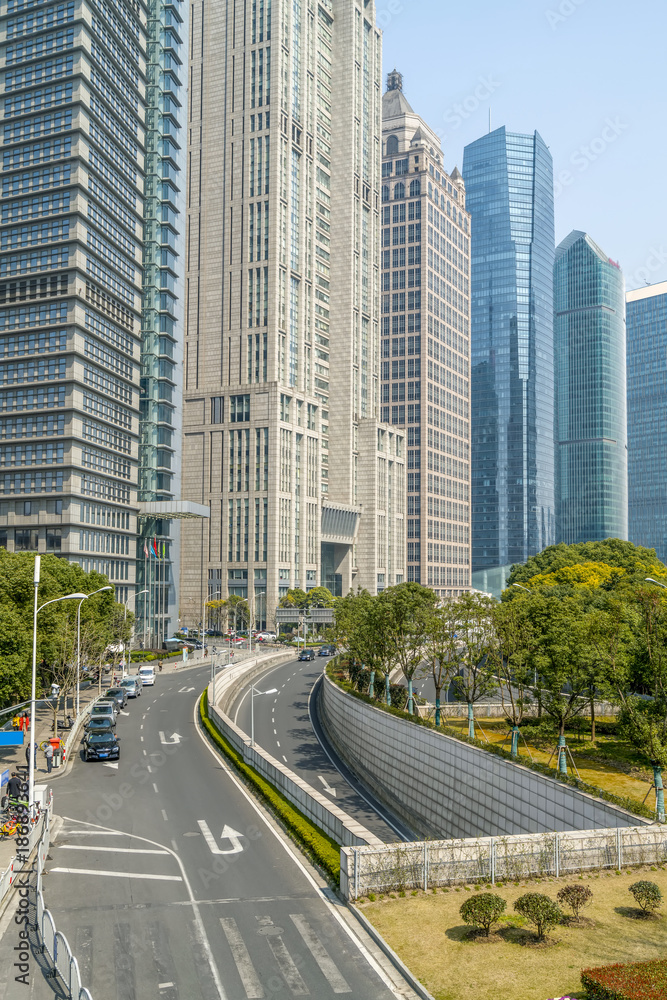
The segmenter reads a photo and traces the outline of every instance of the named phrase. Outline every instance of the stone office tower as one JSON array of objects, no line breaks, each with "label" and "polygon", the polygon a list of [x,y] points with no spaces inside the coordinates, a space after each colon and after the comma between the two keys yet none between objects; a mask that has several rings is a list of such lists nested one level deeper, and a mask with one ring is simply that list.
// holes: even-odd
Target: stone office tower
[{"label": "stone office tower", "polygon": [[339,594],[360,584],[373,592],[404,579],[404,432],[379,423],[379,315],[380,47],[373,2],[327,0],[311,6],[298,0],[233,0],[225,6],[194,3],[191,29],[183,479],[183,498],[210,505],[211,521],[183,528],[182,619],[198,622],[205,599],[235,594],[250,599],[255,623],[271,622],[278,598],[290,587],[309,589],[322,583]]},{"label": "stone office tower", "polygon": [[383,155],[381,201],[382,242],[381,335],[381,419],[407,429],[407,578],[433,588],[440,597],[456,597],[470,587],[470,352],[469,348],[470,278],[470,218],[465,208],[465,187],[457,168],[449,175],[442,166],[443,157],[438,137],[413,111],[403,93],[400,73],[389,73],[387,92],[383,95]]}]

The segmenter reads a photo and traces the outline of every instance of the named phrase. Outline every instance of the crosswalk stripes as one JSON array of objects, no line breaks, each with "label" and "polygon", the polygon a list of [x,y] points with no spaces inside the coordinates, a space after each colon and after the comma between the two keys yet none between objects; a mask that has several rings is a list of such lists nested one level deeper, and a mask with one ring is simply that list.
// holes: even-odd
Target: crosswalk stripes
[{"label": "crosswalk stripes", "polygon": [[349,986],[312,928],[302,914],[289,914],[292,920],[323,974],[330,984],[334,993],[339,994],[352,992]]},{"label": "crosswalk stripes", "polygon": [[272,922],[269,916],[257,918],[262,930],[266,933],[267,941],[285,981],[294,995],[310,995],[310,991],[303,980],[300,973],[285,944],[279,929]]},{"label": "crosswalk stripes", "polygon": [[248,1000],[262,1000],[265,996],[264,990],[255,970],[247,948],[239,931],[236,921],[232,918],[220,918],[220,922],[229,945],[240,978],[247,995]]}]

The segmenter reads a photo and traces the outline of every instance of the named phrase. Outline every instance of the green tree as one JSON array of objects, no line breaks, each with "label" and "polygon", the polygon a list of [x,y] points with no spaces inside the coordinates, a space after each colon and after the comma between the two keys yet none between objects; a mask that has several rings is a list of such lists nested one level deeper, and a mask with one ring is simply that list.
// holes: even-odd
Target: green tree
[{"label": "green tree", "polygon": [[336,600],[328,588],[320,586],[311,588],[306,595],[306,600],[308,608],[335,608]]},{"label": "green tree", "polygon": [[538,940],[544,940],[547,933],[561,921],[563,914],[556,902],[546,895],[537,893],[528,893],[518,898],[514,904],[514,908],[519,914],[527,919],[536,926]]},{"label": "green tree", "polygon": [[508,588],[516,583],[531,585],[535,576],[555,573],[561,569],[579,564],[605,564],[620,571],[601,584],[607,590],[631,590],[648,576],[659,576],[664,567],[658,560],[655,551],[617,538],[567,545],[563,543],[548,547],[522,564],[513,565],[508,581]]},{"label": "green tree", "polygon": [[390,587],[380,593],[376,599],[382,627],[387,630],[387,646],[392,649],[392,661],[400,667],[408,687],[408,712],[414,715],[413,678],[423,658],[426,634],[437,599],[433,591],[414,582],[409,582]]},{"label": "green tree", "polygon": [[557,899],[560,904],[568,906],[572,909],[574,919],[578,921],[579,917],[580,911],[591,903],[593,896],[592,890],[589,887],[582,884],[574,883],[562,887],[557,893]]},{"label": "green tree", "polygon": [[629,886],[629,890],[645,915],[649,915],[659,908],[662,901],[662,892],[657,884],[647,880],[641,880]]},{"label": "green tree", "polygon": [[523,721],[525,710],[531,703],[531,679],[535,688],[536,678],[531,667],[531,658],[537,646],[537,639],[529,611],[529,601],[522,595],[503,601],[492,608],[491,615],[497,642],[491,647],[490,660],[498,675],[501,701],[505,717],[512,727],[511,738],[511,755],[516,758],[518,754],[519,727]]},{"label": "green tree", "polygon": [[498,687],[493,668],[493,651],[496,640],[493,628],[492,611],[496,603],[493,599],[477,593],[464,593],[454,603],[454,623],[456,628],[457,650],[458,661],[461,672],[455,676],[454,681],[458,696],[468,704],[468,734],[471,739],[475,737],[474,704],[483,697],[492,694]]},{"label": "green tree", "polygon": [[379,674],[378,680],[384,679],[387,693],[389,674],[395,664],[395,646],[386,626],[385,617],[387,608],[367,591],[359,589],[356,594],[352,591],[346,596],[336,601],[335,637],[336,643],[347,650],[351,661],[350,674],[352,679],[360,675],[361,667],[370,670],[372,675]]},{"label": "green tree", "polygon": [[499,895],[487,892],[482,892],[467,899],[460,908],[460,914],[465,923],[481,928],[484,932],[485,936],[489,936],[491,926],[500,919],[506,908],[506,901]]},{"label": "green tree", "polygon": [[434,608],[427,621],[424,648],[426,663],[422,676],[431,675],[435,689],[435,724],[440,727],[441,719],[441,689],[448,687],[458,668],[456,629],[456,602],[449,601]]}]

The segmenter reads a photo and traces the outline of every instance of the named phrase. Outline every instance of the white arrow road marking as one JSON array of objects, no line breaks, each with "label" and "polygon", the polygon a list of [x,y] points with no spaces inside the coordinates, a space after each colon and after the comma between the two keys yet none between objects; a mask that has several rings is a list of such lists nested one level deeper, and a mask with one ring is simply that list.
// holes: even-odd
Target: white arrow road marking
[{"label": "white arrow road marking", "polygon": [[228,839],[232,845],[231,849],[223,850],[219,848],[212,833],[207,823],[203,820],[198,820],[198,824],[212,853],[217,855],[234,854],[241,852],[243,849],[239,838],[243,835],[225,824],[221,833],[221,839],[224,840]]},{"label": "white arrow road marking", "polygon": [[326,780],[322,775],[318,775],[318,778],[323,785],[325,792],[329,793],[334,797],[336,797],[336,793],[335,788],[329,786]]},{"label": "white arrow road marking", "polygon": [[167,739],[164,732],[160,730],[159,734],[160,738],[160,742],[165,745],[179,744],[183,738],[178,734],[174,733],[169,739]]},{"label": "white arrow road marking", "polygon": [[130,714],[129,712],[122,710],[121,709],[120,714],[124,716],[129,716]]},{"label": "white arrow road marking", "polygon": [[116,762],[107,762],[103,765],[114,769],[118,769],[120,763]]},{"label": "white arrow road marking", "polygon": [[178,693],[188,693],[194,691],[195,691],[195,687],[190,687],[184,686],[179,689]]}]

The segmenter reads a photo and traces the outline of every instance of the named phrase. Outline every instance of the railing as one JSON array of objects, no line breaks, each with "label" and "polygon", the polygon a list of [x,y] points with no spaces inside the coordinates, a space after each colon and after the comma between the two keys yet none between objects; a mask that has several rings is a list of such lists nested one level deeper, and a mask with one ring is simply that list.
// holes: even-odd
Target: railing
[{"label": "railing", "polygon": [[45,815],[45,819],[36,859],[36,918],[34,927],[39,937],[43,951],[52,963],[54,971],[63,982],[68,1000],[93,1000],[90,991],[81,985],[81,977],[77,959],[74,955],[65,935],[58,931],[53,915],[45,906],[42,890],[42,875],[49,847],[49,827],[50,809]]},{"label": "railing", "polygon": [[582,871],[609,868],[619,870],[624,867],[645,864],[664,864],[667,859],[667,827],[655,825],[647,827],[622,827],[583,831],[575,831],[386,845],[379,847],[348,847],[341,850],[341,886],[346,886],[348,898],[355,899],[372,892],[381,893],[406,889],[425,889],[456,883],[491,883],[537,876],[560,876]]},{"label": "railing", "polygon": [[[18,858],[18,856],[14,856],[10,861],[8,866],[4,871],[0,873],[0,903],[11,888],[16,876],[23,868],[23,864]],[[35,845],[42,835],[44,819],[43,817],[50,811],[51,805],[51,796],[46,806],[46,813],[43,813],[38,822],[33,825],[28,833],[27,844],[22,847],[21,851],[21,855],[28,858],[33,852]]]}]

